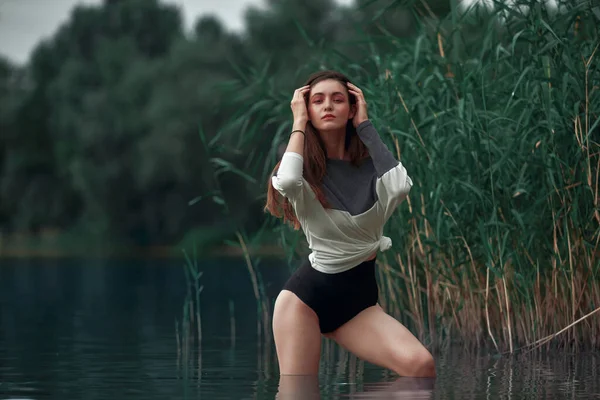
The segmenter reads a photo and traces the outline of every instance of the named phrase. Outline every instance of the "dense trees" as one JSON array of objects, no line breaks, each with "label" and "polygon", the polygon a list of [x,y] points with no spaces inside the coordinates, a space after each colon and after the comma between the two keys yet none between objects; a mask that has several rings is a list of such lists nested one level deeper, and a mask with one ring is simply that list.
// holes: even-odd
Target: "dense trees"
[{"label": "dense trees", "polygon": [[[355,30],[351,27],[358,17],[350,9],[337,6],[332,0],[298,0],[270,1],[265,8],[248,10],[246,17],[247,29],[241,36],[228,32],[219,20],[211,16],[201,16],[190,36],[185,34],[179,9],[156,0],[106,1],[100,6],[80,5],[73,9],[69,19],[52,37],[38,45],[27,66],[15,67],[5,60],[0,63],[0,228],[6,232],[36,232],[41,228],[55,228],[85,236],[97,235],[137,244],[176,242],[189,230],[200,227],[209,232],[228,232],[227,221],[256,227],[262,217],[259,195],[261,188],[228,171],[245,156],[231,151],[230,145],[239,141],[239,125],[229,124],[240,115],[240,104],[252,105],[261,91],[246,92],[253,69],[272,77],[271,85],[288,84],[280,88],[283,97],[297,83],[299,67]],[[218,196],[228,196],[230,219],[222,219],[223,206]],[[256,151],[268,150],[271,140],[255,143]],[[199,195],[203,198],[191,207],[187,204]],[[264,140],[273,133],[267,123]],[[265,121],[244,121],[259,124]]]},{"label": "dense trees", "polygon": [[[333,60],[357,77],[382,77],[381,60],[408,55],[397,50],[422,25],[432,30],[441,25],[437,17],[448,12],[450,1],[357,1],[353,7],[341,7],[332,0],[269,0],[264,7],[247,9],[245,31],[238,35],[227,31],[221,21],[212,16],[201,16],[190,33],[185,32],[178,8],[156,0],[106,1],[100,6],[77,5],[67,22],[50,38],[38,44],[28,64],[20,68],[0,59],[0,230],[6,232],[34,232],[42,228],[54,228],[83,237],[99,236],[131,244],[177,243],[191,229],[222,239],[234,226],[257,227],[263,219],[262,206],[265,174],[273,163],[277,147],[289,121],[289,95],[314,69],[331,66]],[[445,46],[450,53],[453,45],[446,31]],[[249,129],[262,135],[244,135]],[[271,113],[251,112],[270,108]],[[407,63],[399,58],[393,62]]]}]

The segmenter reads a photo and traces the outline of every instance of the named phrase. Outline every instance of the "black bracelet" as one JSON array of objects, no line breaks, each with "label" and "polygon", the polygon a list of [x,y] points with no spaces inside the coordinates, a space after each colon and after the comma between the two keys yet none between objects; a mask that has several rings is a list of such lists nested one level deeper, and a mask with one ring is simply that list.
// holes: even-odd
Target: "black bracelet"
[{"label": "black bracelet", "polygon": [[294,130],[290,133],[290,137],[293,133],[297,132],[301,132],[305,137],[305,132],[301,130]]}]

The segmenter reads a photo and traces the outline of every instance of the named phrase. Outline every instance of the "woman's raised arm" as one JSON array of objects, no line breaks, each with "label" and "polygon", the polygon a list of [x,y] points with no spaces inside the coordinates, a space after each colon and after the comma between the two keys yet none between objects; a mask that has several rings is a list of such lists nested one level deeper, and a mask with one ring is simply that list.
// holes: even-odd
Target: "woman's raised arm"
[{"label": "woman's raised arm", "polygon": [[302,187],[303,165],[305,131],[308,120],[308,115],[304,95],[310,91],[310,86],[305,86],[295,90],[291,105],[294,120],[290,137],[287,146],[276,175],[272,179],[273,187],[277,190],[284,196],[290,198]]}]

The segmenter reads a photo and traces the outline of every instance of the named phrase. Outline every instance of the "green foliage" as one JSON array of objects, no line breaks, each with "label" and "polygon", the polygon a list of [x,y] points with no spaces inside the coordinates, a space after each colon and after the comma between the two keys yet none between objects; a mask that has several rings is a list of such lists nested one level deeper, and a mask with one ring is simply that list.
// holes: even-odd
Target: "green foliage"
[{"label": "green foliage", "polygon": [[195,208],[188,207],[188,201],[210,187],[213,175],[210,160],[197,154],[200,143],[198,132],[200,122],[213,133],[220,121],[215,84],[230,76],[227,57],[240,50],[234,39],[222,34],[220,40],[203,36],[205,29],[199,25],[198,36],[190,39],[184,37],[179,13],[176,8],[153,1],[108,2],[100,7],[79,6],[74,9],[70,20],[49,40],[40,44],[32,56],[31,62],[23,71],[3,66],[1,73],[3,110],[2,143],[11,151],[2,151],[0,199],[0,224],[10,231],[34,231],[39,227],[59,228],[109,236],[119,241],[142,244],[178,241],[188,229],[212,223],[217,219],[220,207],[211,203]]},{"label": "green foliage", "polygon": [[[475,196],[463,209],[474,220],[479,209],[500,202],[506,207],[520,200],[527,208],[533,188],[527,187],[548,159],[533,160],[524,168],[510,158],[512,146],[523,153],[540,134],[539,129],[520,129],[546,114],[548,126],[560,123],[561,109],[574,109],[569,99],[556,94],[557,84],[581,94],[583,85],[572,77],[581,70],[579,48],[594,39],[597,16],[580,1],[578,20],[541,9],[505,23],[499,17],[480,12],[449,14],[451,1],[361,0],[351,7],[339,7],[332,1],[272,1],[262,8],[250,8],[246,14],[246,30],[240,35],[229,33],[214,16],[202,16],[187,37],[177,8],[155,0],[106,1],[100,6],[76,6],[67,22],[50,38],[39,44],[27,66],[18,68],[3,62],[0,66],[1,135],[0,140],[0,224],[5,231],[33,231],[46,227],[104,236],[122,242],[139,244],[178,243],[188,231],[222,225],[231,234],[242,227],[253,233],[265,223],[269,229],[277,223],[263,217],[264,185],[290,125],[289,95],[315,69],[330,67],[342,70],[362,84],[371,98],[371,113],[385,133],[398,138],[413,175],[437,172],[413,161],[444,165],[440,158],[447,148],[459,153],[467,141],[473,141],[469,157],[452,159],[446,167],[458,172],[478,167],[462,179],[437,188],[433,182],[424,182],[422,188],[447,201],[449,193]],[[492,202],[486,189],[502,185],[518,170],[520,179],[509,188],[528,190],[511,201],[496,191]],[[509,136],[491,132],[507,125],[506,118],[525,135],[518,143]],[[415,131],[395,92],[400,90],[423,138],[415,143]],[[533,77],[540,75],[543,66],[555,85],[549,92]],[[445,57],[439,55],[436,33],[443,38]],[[554,139],[553,146],[568,145],[567,136]],[[528,223],[521,209],[509,217]],[[507,169],[506,175],[485,174],[485,165],[494,172]],[[444,78],[450,64],[456,81]],[[540,105],[527,114],[523,104]],[[579,35],[573,38],[574,24],[578,23]],[[514,58],[531,52],[532,58]]]},{"label": "green foliage", "polygon": [[[458,291],[457,303],[449,305],[461,316],[460,305],[473,288],[484,294],[487,282],[494,287],[510,284],[505,293],[495,293],[490,335],[504,336],[502,344],[524,343],[528,334],[551,333],[571,323],[576,315],[598,306],[600,294],[596,289],[582,293],[584,287],[597,287],[599,270],[600,207],[598,175],[600,148],[598,130],[600,107],[599,19],[590,2],[563,3],[559,12],[536,6],[521,11],[498,4],[500,12],[481,11],[466,13],[456,9],[447,17],[425,22],[422,30],[409,40],[398,41],[395,35],[368,36],[354,49],[363,56],[350,59],[334,47],[316,47],[315,56],[298,68],[293,80],[284,74],[268,74],[258,68],[242,80],[246,87],[237,97],[240,108],[247,104],[239,148],[253,144],[261,153],[250,152],[245,163],[265,183],[291,123],[286,105],[295,85],[300,87],[302,78],[315,69],[336,69],[346,74],[365,91],[370,116],[389,147],[395,150],[415,183],[408,202],[401,206],[386,228],[394,243],[393,252],[381,255],[383,265],[393,265],[408,277],[407,268],[415,273],[410,281],[397,280],[396,307],[409,308],[414,322],[435,330],[455,322],[456,315],[444,310],[451,286]],[[466,336],[476,339],[482,336],[484,296],[471,297],[464,309],[475,320]],[[540,318],[540,304],[552,305],[564,312],[543,328],[530,325],[531,332],[517,325],[518,318]],[[278,228],[286,241],[296,240],[300,234],[282,226]],[[424,294],[411,300],[410,290],[419,285]],[[598,329],[584,330],[584,337],[592,337]],[[266,128],[273,139],[262,143]],[[264,121],[258,130],[250,121]],[[390,52],[371,51],[375,45]],[[510,336],[519,327],[521,336]],[[433,313],[443,324],[434,323]],[[551,287],[540,286],[540,282],[550,283]]]},{"label": "green foliage", "polygon": [[[177,243],[189,230],[223,224],[232,234],[237,226],[257,230],[262,222],[262,187],[245,178],[261,169],[255,161],[271,146],[270,134],[276,122],[257,118],[245,119],[246,109],[232,99],[260,94],[247,88],[256,88],[265,81],[251,81],[257,70],[264,77],[276,76],[290,83],[298,78],[297,66],[323,51],[326,45],[348,39],[347,50],[358,25],[363,24],[362,14],[338,7],[331,1],[270,3],[266,11],[249,9],[246,17],[247,29],[243,35],[231,34],[212,16],[200,17],[191,36],[185,36],[178,8],[153,0],[106,1],[100,6],[79,5],[73,9],[69,19],[53,36],[38,44],[27,66],[20,69],[3,62],[0,66],[1,135],[0,142],[0,225],[4,231],[34,232],[45,228],[65,230],[132,244]],[[247,141],[238,132],[248,128],[264,130],[261,140]],[[292,86],[281,86],[279,98],[267,100],[272,107],[280,107]],[[218,191],[220,202],[204,194]],[[204,199],[189,207],[189,200],[200,197]],[[228,217],[223,219],[224,204],[228,205]]]},{"label": "green foliage", "polygon": [[[12,232],[59,228],[79,237],[108,238],[123,245],[177,243],[201,249],[223,240],[241,238],[251,246],[276,241],[291,253],[305,251],[303,237],[262,213],[268,177],[286,141],[291,123],[289,100],[293,91],[315,69],[336,69],[346,74],[366,92],[370,116],[384,139],[405,165],[415,184],[407,202],[401,206],[386,228],[394,243],[393,251],[380,256],[382,269],[391,283],[381,293],[395,299],[388,308],[406,312],[422,333],[428,325],[449,336],[452,327],[478,340],[486,334],[511,344],[529,335],[516,319],[526,320],[533,337],[557,331],[600,302],[598,259],[600,204],[598,192],[600,85],[598,42],[600,10],[591,0],[563,1],[556,10],[535,1],[494,2],[495,9],[480,7],[465,11],[457,1],[359,0],[353,7],[340,7],[330,0],[269,0],[264,8],[248,8],[244,34],[230,34],[215,17],[203,16],[186,36],[177,8],[155,0],[107,0],[100,6],[76,6],[66,24],[36,48],[28,65],[20,68],[0,59],[0,230]],[[598,330],[587,330],[589,337],[600,337]]]}]

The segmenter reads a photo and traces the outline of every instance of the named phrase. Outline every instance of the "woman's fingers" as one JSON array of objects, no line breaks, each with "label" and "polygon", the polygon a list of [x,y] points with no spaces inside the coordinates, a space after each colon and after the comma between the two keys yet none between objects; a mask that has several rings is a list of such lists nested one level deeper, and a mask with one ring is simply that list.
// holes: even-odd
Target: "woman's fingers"
[{"label": "woman's fingers", "polygon": [[305,97],[306,93],[310,90],[310,86],[306,85],[295,90],[290,105],[295,119],[300,119],[304,120],[309,118],[307,114],[308,112],[306,105]]},{"label": "woman's fingers", "polygon": [[363,93],[355,90],[349,89],[349,92],[354,95],[357,99],[357,101],[361,101],[366,103]]},{"label": "woman's fingers", "polygon": [[310,87],[305,87],[307,88],[302,88],[297,92],[298,94],[303,96],[305,94],[310,90]]},{"label": "woman's fingers", "polygon": [[294,99],[301,99],[308,90],[310,90],[310,86],[306,85],[308,86],[304,86],[295,90],[294,95]]},{"label": "woman's fingers", "polygon": [[304,86],[299,88],[295,90],[295,93],[305,92],[306,90],[310,88],[310,86],[306,85],[308,86]]},{"label": "woman's fingers", "polygon": [[357,97],[357,100],[363,100],[366,104],[366,102],[364,99],[364,95],[361,89],[359,88],[355,85],[349,82],[348,83],[349,88],[348,90]]},{"label": "woman's fingers", "polygon": [[352,88],[362,94],[362,90],[355,85],[349,82],[348,81],[348,86]]}]

